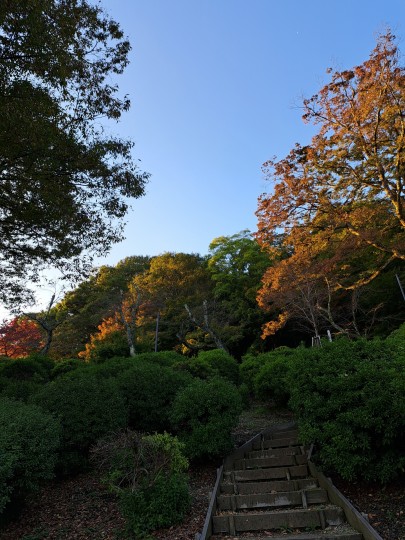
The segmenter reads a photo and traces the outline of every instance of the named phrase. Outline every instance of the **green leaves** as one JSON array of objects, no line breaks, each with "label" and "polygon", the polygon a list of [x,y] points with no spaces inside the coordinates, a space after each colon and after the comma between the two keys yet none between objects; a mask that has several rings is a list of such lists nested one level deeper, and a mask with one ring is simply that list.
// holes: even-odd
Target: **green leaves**
[{"label": "green leaves", "polygon": [[23,292],[22,278],[36,279],[41,266],[50,264],[59,268],[67,275],[76,275],[87,268],[83,255],[104,254],[113,243],[122,239],[122,219],[128,209],[127,197],[142,197],[148,175],[139,171],[132,157],[133,142],[106,135],[100,122],[101,118],[117,120],[129,107],[129,100],[118,97],[118,87],[110,82],[112,75],[122,73],[128,61],[127,57],[130,47],[117,23],[106,16],[98,6],[93,6],[86,1],[72,0],[13,1],[5,0],[0,7],[0,259],[3,271],[0,278],[0,299],[4,301],[21,300]]}]

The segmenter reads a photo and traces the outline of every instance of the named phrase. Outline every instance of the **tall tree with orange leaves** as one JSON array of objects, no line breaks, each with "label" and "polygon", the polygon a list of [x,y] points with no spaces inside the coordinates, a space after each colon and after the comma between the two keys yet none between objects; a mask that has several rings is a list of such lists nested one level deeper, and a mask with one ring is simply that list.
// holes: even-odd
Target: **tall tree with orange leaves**
[{"label": "tall tree with orange leaves", "polygon": [[[373,282],[381,273],[394,266],[401,267],[405,259],[405,70],[400,64],[399,52],[393,34],[389,31],[379,37],[377,43],[368,60],[353,69],[342,71],[328,70],[332,81],[311,98],[304,100],[304,121],[320,127],[308,146],[296,145],[286,158],[279,161],[271,160],[264,164],[265,173],[274,185],[273,193],[260,196],[257,214],[259,219],[257,238],[274,256],[289,249],[291,257],[282,260],[264,275],[262,288],[258,296],[259,303],[265,308],[275,303],[280,309],[278,322],[270,322],[264,330],[264,335],[272,334],[293,314],[277,295],[280,283],[284,280],[286,292],[299,294],[304,277],[311,280],[311,288],[316,283],[317,296],[322,295],[323,301],[316,299],[312,303],[318,317],[333,318],[331,311],[331,297],[348,291],[355,298],[361,288]],[[283,246],[274,247],[274,241],[283,233]],[[299,267],[301,278],[290,279]]]}]

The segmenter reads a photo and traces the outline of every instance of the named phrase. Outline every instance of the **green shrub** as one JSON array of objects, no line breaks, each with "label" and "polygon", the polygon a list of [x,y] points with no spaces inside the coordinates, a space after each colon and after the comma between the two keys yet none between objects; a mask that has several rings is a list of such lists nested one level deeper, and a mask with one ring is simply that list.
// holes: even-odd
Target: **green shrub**
[{"label": "green shrub", "polygon": [[398,356],[395,347],[379,340],[350,342],[346,340],[340,340],[332,344],[327,344],[322,347],[299,351],[299,357],[293,365],[290,378],[292,395],[290,403],[299,425],[301,437],[306,442],[315,442],[318,448],[318,458],[325,468],[336,472],[348,480],[360,478],[385,482],[395,477],[405,467],[405,361]]},{"label": "green shrub", "polygon": [[0,393],[1,397],[3,397],[15,400],[24,402],[28,402],[32,396],[42,388],[43,384],[29,380],[24,380],[20,381],[12,379],[0,377]]},{"label": "green shrub", "polygon": [[75,472],[74,468],[80,468],[85,461],[89,448],[99,438],[110,432],[126,426],[127,422],[127,413],[124,401],[117,388],[115,381],[111,379],[100,379],[91,374],[81,370],[76,370],[48,384],[32,398],[36,403],[59,419],[62,426],[62,448],[60,464],[64,473]]},{"label": "green shrub", "polygon": [[241,383],[245,384],[248,388],[251,394],[255,393],[254,392],[254,380],[260,370],[266,362],[268,357],[268,353],[264,353],[256,356],[251,355],[247,355],[242,358],[242,362],[239,367],[239,375]]},{"label": "green shrub", "polygon": [[264,401],[273,400],[277,405],[286,406],[290,397],[290,388],[289,377],[292,355],[275,352],[269,354],[266,361],[262,366],[254,378],[254,392],[256,397]]},{"label": "green shrub", "polygon": [[3,365],[0,372],[2,377],[17,381],[30,381],[40,383],[48,381],[51,367],[53,367],[53,363],[45,359],[41,359],[37,357],[31,357],[15,359],[11,359]]},{"label": "green shrub", "polygon": [[88,373],[92,373],[95,377],[104,378],[114,378],[125,371],[130,368],[136,363],[136,359],[129,357],[113,357],[102,363],[91,364],[87,364],[82,368]]},{"label": "green shrub", "polygon": [[214,372],[214,374],[224,378],[228,380],[234,384],[238,384],[239,380],[239,369],[238,362],[232,356],[221,349],[216,349],[212,350],[199,352],[198,356],[198,360],[207,364]]},{"label": "green shrub", "polygon": [[147,362],[135,361],[131,367],[118,375],[117,382],[121,393],[125,400],[129,416],[129,426],[134,429],[149,432],[166,430],[170,427],[169,415],[176,393],[190,382],[191,378],[188,374],[178,372],[170,368]]},{"label": "green shrub", "polygon": [[171,416],[172,423],[178,434],[180,439],[185,445],[185,452],[188,457],[195,460],[223,456],[231,450],[233,445],[231,431],[237,423],[239,415],[242,409],[241,397],[236,387],[226,380],[218,378],[206,381],[202,380],[196,380],[178,393],[174,401]]},{"label": "green shrub", "polygon": [[94,340],[90,349],[89,350],[89,355],[87,360],[94,363],[101,363],[115,357],[129,357],[129,346],[126,337],[119,330],[111,333],[102,340]]},{"label": "green shrub", "polygon": [[53,417],[34,405],[27,405],[23,403],[2,398],[0,404],[0,513],[3,512],[8,502],[16,499],[20,500],[37,489],[42,481],[52,478],[54,467],[56,462],[60,436],[60,425]]},{"label": "green shrub", "polygon": [[162,351],[158,352],[149,352],[145,353],[137,354],[134,361],[140,361],[149,362],[164,366],[172,366],[176,363],[183,360],[184,358],[182,355],[174,351]]},{"label": "green shrub", "polygon": [[144,538],[150,531],[158,528],[170,526],[182,520],[190,506],[190,498],[185,474],[188,464],[182,453],[182,447],[177,438],[166,433],[145,436],[135,432],[125,431],[100,441],[93,450],[93,460],[104,474],[105,480],[111,489],[118,494],[123,515],[126,519],[128,532],[136,538]]},{"label": "green shrub", "polygon": [[182,359],[176,363],[173,367],[175,370],[188,373],[193,377],[201,379],[205,379],[212,378],[215,374],[214,370],[207,362],[203,360],[198,357],[192,357],[188,358],[182,357]]},{"label": "green shrub", "polygon": [[239,378],[239,367],[237,361],[230,355],[223,350],[219,349],[204,351],[200,351],[197,357],[190,357],[188,358],[182,357],[175,363],[174,368],[180,371],[185,371],[189,373],[194,377],[202,379],[207,379],[218,376],[226,379],[234,384],[238,384]]},{"label": "green shrub", "polygon": [[130,534],[135,534],[135,538],[145,538],[150,531],[165,527],[169,527],[182,521],[190,507],[190,497],[186,478],[184,475],[174,474],[167,477],[161,475],[157,477],[151,487],[145,487],[135,492],[125,491],[121,496],[121,509],[127,524],[127,529]]},{"label": "green shrub", "polygon": [[250,392],[248,386],[244,383],[242,383],[238,388],[241,397],[243,409],[249,409],[251,405],[251,403],[250,396],[251,398]]},{"label": "green shrub", "polygon": [[59,377],[77,369],[83,366],[83,361],[76,358],[66,359],[56,362],[55,363],[50,373],[50,378],[55,379]]}]

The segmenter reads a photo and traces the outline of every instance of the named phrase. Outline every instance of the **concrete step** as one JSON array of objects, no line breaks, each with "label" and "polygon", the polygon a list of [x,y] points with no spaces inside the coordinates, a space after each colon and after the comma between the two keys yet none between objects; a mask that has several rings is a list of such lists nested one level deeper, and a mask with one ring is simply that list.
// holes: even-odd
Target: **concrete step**
[{"label": "concrete step", "polygon": [[234,483],[221,483],[221,493],[226,494],[243,494],[266,493],[271,493],[303,490],[314,489],[318,487],[317,481],[313,478],[306,479],[284,480]]},{"label": "concrete step", "polygon": [[326,491],[320,488],[311,490],[294,491],[273,493],[265,493],[230,495],[220,495],[217,499],[218,507],[218,511],[229,510],[233,511],[260,508],[278,508],[300,506],[305,508],[309,505],[327,503],[328,499]]},{"label": "concrete step", "polygon": [[224,478],[225,482],[230,482],[234,483],[239,482],[246,482],[270,480],[279,480],[283,479],[288,480],[296,478],[305,478],[309,476],[307,465],[295,465],[297,466],[285,467],[279,467],[263,469],[240,470],[230,471],[224,471]]},{"label": "concrete step", "polygon": [[330,505],[326,507],[306,509],[299,509],[265,512],[257,512],[229,513],[213,516],[213,534],[228,533],[235,535],[238,533],[259,531],[295,529],[324,529],[328,526],[337,526],[342,524],[345,520],[343,510],[339,507]]}]

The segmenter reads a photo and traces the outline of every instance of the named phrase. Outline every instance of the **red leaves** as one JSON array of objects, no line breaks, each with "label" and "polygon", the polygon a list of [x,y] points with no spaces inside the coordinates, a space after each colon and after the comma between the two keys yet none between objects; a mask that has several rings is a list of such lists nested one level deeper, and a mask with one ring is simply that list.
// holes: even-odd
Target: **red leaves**
[{"label": "red leaves", "polygon": [[4,321],[0,328],[0,355],[12,358],[16,358],[28,356],[31,352],[37,352],[44,344],[43,336],[37,324],[29,319],[22,317],[17,317],[9,321]]}]

